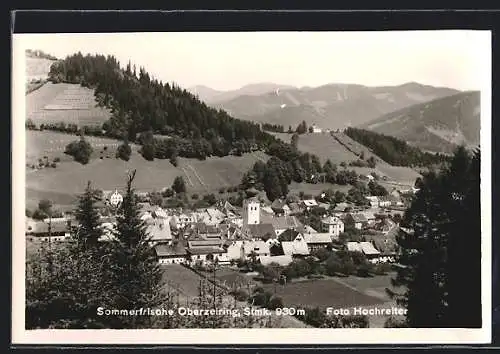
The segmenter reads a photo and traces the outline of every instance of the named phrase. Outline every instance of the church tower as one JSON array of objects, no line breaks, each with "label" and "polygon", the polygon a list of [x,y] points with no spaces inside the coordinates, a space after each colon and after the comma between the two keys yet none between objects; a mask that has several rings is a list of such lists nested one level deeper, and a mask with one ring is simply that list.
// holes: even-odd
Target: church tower
[{"label": "church tower", "polygon": [[243,205],[243,221],[244,225],[259,224],[260,222],[260,202],[255,198],[250,198],[252,199],[248,199],[244,200]]}]

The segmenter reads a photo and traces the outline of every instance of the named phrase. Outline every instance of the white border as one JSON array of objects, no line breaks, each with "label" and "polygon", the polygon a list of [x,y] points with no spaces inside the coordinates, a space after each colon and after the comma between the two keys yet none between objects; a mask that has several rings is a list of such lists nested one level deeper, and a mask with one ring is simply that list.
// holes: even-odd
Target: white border
[{"label": "white border", "polygon": [[12,205],[13,214],[12,253],[12,344],[195,344],[385,344],[471,344],[490,343],[491,337],[491,156],[491,31],[471,31],[482,32],[484,49],[484,62],[480,67],[482,79],[481,98],[481,166],[482,250],[482,309],[483,327],[479,329],[300,329],[186,329],[160,330],[36,330],[28,331],[24,330],[25,310],[25,247],[24,224],[25,196],[25,59],[25,47],[22,40],[26,35],[12,35],[12,59],[13,75],[11,81],[13,92],[12,143]]}]

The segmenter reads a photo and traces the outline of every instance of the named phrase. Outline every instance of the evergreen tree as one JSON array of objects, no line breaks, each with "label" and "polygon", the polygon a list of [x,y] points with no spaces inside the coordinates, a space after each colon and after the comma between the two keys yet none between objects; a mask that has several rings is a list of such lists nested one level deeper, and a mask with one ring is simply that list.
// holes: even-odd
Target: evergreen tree
[{"label": "evergreen tree", "polygon": [[[147,233],[144,222],[140,219],[137,198],[132,186],[136,173],[135,169],[128,177],[125,196],[121,205],[117,219],[116,235],[118,239],[112,257],[116,263],[115,267],[114,279],[109,280],[119,289],[116,300],[116,307],[125,309],[155,308],[161,305],[165,300],[162,281],[162,272],[156,259],[155,253],[149,244],[150,237]],[[154,319],[147,316],[132,316],[124,319],[127,328],[146,328],[150,327]]]},{"label": "evergreen tree", "polygon": [[174,180],[173,184],[172,185],[172,190],[176,192],[177,193],[185,193],[186,191],[186,187],[184,179],[182,176],[177,176]]},{"label": "evergreen tree", "polygon": [[399,269],[396,278],[392,280],[395,286],[404,286],[407,290],[402,293],[397,292],[392,294],[400,304],[408,308],[407,321],[409,327],[481,327],[481,239],[479,190],[480,155],[478,151],[472,158],[462,146],[456,151],[449,167],[439,173],[431,172],[425,174],[420,184],[420,188],[400,224],[411,231],[401,233],[397,240],[402,252],[400,263],[407,267]]},{"label": "evergreen tree", "polygon": [[82,247],[87,248],[92,248],[96,246],[101,233],[99,218],[99,214],[95,204],[98,200],[97,191],[92,189],[90,180],[83,194],[79,198],[78,208],[75,211],[75,217],[78,223],[76,234],[77,243]]}]

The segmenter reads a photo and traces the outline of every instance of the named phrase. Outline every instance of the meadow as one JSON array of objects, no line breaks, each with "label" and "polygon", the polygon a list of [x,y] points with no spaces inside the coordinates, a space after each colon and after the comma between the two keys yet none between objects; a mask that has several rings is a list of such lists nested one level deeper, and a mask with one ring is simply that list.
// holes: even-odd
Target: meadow
[{"label": "meadow", "polygon": [[75,200],[76,195],[83,191],[88,181],[92,181],[94,187],[104,190],[121,189],[125,183],[127,172],[136,169],[137,173],[135,183],[135,188],[140,191],[158,191],[166,187],[170,187],[177,176],[183,176],[189,193],[201,193],[216,192],[221,188],[231,187],[239,184],[244,173],[250,169],[257,160],[265,161],[268,157],[260,151],[240,156],[213,157],[203,160],[180,158],[177,168],[167,160],[161,160],[147,161],[139,154],[137,145],[132,145],[132,154],[129,161],[125,161],[115,158],[116,149],[120,142],[112,139],[91,137],[86,137],[87,141],[91,144],[94,150],[89,163],[85,165],[74,162],[70,156],[64,154],[64,150],[67,144],[79,138],[75,135],[44,131],[26,131],[26,163],[30,165],[47,156],[50,162],[59,157],[61,161],[56,168],[45,168],[38,170],[26,168],[26,195],[27,203],[31,206],[36,205],[40,199],[47,198],[61,206],[71,206]]}]

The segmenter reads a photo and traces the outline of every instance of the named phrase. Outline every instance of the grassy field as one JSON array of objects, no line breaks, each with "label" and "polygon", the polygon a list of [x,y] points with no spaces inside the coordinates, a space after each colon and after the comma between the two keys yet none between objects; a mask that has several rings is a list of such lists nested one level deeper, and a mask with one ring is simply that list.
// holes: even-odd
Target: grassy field
[{"label": "grassy field", "polygon": [[264,285],[265,288],[273,293],[276,288],[276,294],[282,298],[286,306],[305,307],[315,307],[317,306],[321,308],[332,307],[367,306],[379,304],[385,302],[378,298],[367,295],[332,279],[320,279],[318,280],[308,280],[289,283],[285,285]]},{"label": "grassy field", "polygon": [[199,286],[200,282],[203,278],[194,272],[180,265],[176,264],[170,264],[168,265],[161,265],[161,269],[163,270],[162,279],[169,286],[179,292],[179,295],[190,298],[195,297],[199,295]]},{"label": "grassy field", "polygon": [[96,107],[96,102],[94,96],[94,91],[76,84],[71,84],[61,83],[59,84],[47,83],[34,91],[26,95],[26,119],[31,119],[35,124],[39,125],[43,123],[57,123],[63,121],[68,124],[71,123],[81,125],[100,125],[110,117],[110,112],[104,108]]},{"label": "grassy field", "polygon": [[[46,168],[39,170],[26,169],[27,204],[31,206],[36,205],[40,199],[47,198],[61,206],[67,206],[74,203],[76,195],[82,192],[89,180],[93,183],[94,187],[105,190],[111,190],[123,187],[127,172],[136,168],[137,172],[135,183],[135,189],[142,191],[149,191],[160,190],[165,187],[170,187],[177,176],[183,176],[185,180],[189,193],[196,193],[217,192],[219,188],[238,185],[244,173],[250,169],[256,161],[268,159],[265,154],[257,152],[239,157],[233,156],[208,158],[204,161],[180,158],[178,167],[174,167],[168,160],[161,160],[147,161],[137,152],[138,146],[132,146],[133,154],[128,162],[123,161],[115,158],[116,148],[120,142],[111,139],[87,137],[94,149],[90,162],[86,166],[73,161],[71,157],[64,154],[65,146],[70,142],[79,138],[74,135],[44,131],[27,131],[26,149],[27,163],[36,163],[38,159],[47,156],[50,161],[58,156],[62,161],[54,168]],[[105,146],[109,147],[104,151]]]},{"label": "grassy field", "polygon": [[[375,168],[361,167],[354,167],[348,166],[348,169],[353,169],[359,174],[368,174],[374,172],[381,176],[387,176],[389,180],[402,184],[406,184],[413,185],[417,177],[421,176],[416,171],[410,168],[397,166],[392,166],[379,158],[375,155],[366,147],[358,143],[342,133],[334,133],[335,138],[328,133],[308,133],[300,136],[298,145],[299,150],[317,155],[323,163],[328,159],[337,165],[343,162],[349,163],[358,159],[358,155],[363,152],[366,160],[372,156],[376,159],[377,163]],[[281,133],[272,133],[277,137],[287,142],[291,140],[291,134]]]}]

